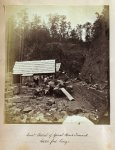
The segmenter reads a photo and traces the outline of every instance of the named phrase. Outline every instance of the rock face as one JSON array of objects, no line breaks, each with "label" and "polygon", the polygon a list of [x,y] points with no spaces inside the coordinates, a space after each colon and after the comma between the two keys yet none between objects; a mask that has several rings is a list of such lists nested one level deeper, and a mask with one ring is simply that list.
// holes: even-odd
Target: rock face
[{"label": "rock face", "polygon": [[[95,42],[93,47],[93,43],[89,50],[87,54],[86,55],[86,59],[84,65],[82,69],[81,76],[84,81],[85,79],[85,81],[90,83],[91,82],[93,83],[107,81],[108,79],[108,73],[109,69],[108,66],[109,54],[108,56],[109,51],[108,44],[109,46],[107,39],[104,40],[102,37],[103,41],[99,41],[98,38]],[[97,46],[95,46],[95,44],[97,40]]]}]

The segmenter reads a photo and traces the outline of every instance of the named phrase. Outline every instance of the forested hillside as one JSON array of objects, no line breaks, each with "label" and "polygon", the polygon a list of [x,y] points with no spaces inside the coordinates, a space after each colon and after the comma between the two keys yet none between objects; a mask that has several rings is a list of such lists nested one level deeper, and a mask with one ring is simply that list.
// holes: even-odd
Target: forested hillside
[{"label": "forested hillside", "polygon": [[[53,15],[49,15],[48,22],[47,24],[41,20],[40,16],[35,15],[31,21],[29,19],[28,14],[26,10],[22,10],[20,13],[16,14],[16,17],[13,16],[7,19],[6,29],[7,45],[7,72],[12,71],[15,61],[33,60],[48,59],[56,59],[57,61],[62,63],[62,68],[71,76],[77,77],[80,72],[82,80],[88,80],[90,73],[94,81],[94,82],[103,81],[107,80],[108,75],[109,59],[109,14],[108,16],[109,11],[107,6],[105,6],[101,15],[96,12],[97,18],[93,25],[89,21],[82,25],[76,23],[76,27],[74,28],[71,27],[71,22],[68,22],[66,16],[62,15],[55,14]],[[85,39],[83,39],[83,30],[85,30]]]}]

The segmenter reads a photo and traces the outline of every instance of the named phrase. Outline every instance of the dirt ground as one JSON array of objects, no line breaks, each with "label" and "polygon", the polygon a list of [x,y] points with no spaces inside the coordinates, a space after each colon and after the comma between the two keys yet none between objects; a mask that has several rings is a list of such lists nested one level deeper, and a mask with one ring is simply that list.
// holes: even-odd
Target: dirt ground
[{"label": "dirt ground", "polygon": [[65,119],[67,116],[78,115],[87,117],[90,120],[96,124],[109,124],[109,101],[108,90],[102,91],[97,90],[92,88],[89,88],[89,85],[85,85],[81,82],[80,81],[76,81],[74,82],[73,83],[73,94],[74,100],[70,101],[65,97],[58,98],[53,96],[49,96],[35,97],[33,94],[33,88],[25,86],[21,86],[21,94],[13,94],[13,90],[16,85],[13,85],[8,82],[5,90],[5,123],[34,123],[63,123]]}]

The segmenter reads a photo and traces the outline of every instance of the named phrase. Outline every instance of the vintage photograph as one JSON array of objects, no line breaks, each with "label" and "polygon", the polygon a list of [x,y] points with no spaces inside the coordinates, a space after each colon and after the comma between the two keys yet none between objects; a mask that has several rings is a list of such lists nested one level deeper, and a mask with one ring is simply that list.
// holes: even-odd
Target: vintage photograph
[{"label": "vintage photograph", "polygon": [[5,64],[5,93],[4,112],[5,116],[4,123],[9,124],[51,124],[76,123],[80,124],[82,122],[95,125],[100,124],[110,124],[110,103],[109,60],[109,5],[97,5],[61,6],[52,5],[30,6],[21,5],[19,6],[11,5],[5,7],[6,23],[6,49],[5,53],[6,57]]}]

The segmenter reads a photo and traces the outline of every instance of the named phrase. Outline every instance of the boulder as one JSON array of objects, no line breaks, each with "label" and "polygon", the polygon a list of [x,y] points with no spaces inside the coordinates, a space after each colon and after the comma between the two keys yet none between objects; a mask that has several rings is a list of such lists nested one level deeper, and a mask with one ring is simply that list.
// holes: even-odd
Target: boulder
[{"label": "boulder", "polygon": [[52,108],[48,111],[51,112],[56,112],[57,108]]},{"label": "boulder", "polygon": [[83,110],[79,108],[75,107],[68,107],[67,110],[68,113],[71,114],[78,114],[83,112]]},{"label": "boulder", "polygon": [[54,104],[55,104],[55,100],[53,99],[49,99],[46,104],[50,106]]},{"label": "boulder", "polygon": [[25,96],[21,97],[21,102],[29,102],[30,100],[30,96]]},{"label": "boulder", "polygon": [[26,113],[30,112],[31,110],[32,112],[32,108],[31,107],[27,107],[25,108],[24,108],[23,112]]},{"label": "boulder", "polygon": [[54,116],[54,121],[57,121],[62,118],[61,117],[59,114],[59,113],[55,113]]},{"label": "boulder", "polygon": [[46,113],[46,116],[51,116],[51,114],[50,113]]},{"label": "boulder", "polygon": [[10,108],[14,105],[11,103],[7,103],[7,107]]},{"label": "boulder", "polygon": [[21,121],[22,123],[26,123],[28,117],[26,116],[28,115],[23,115],[23,119]]},{"label": "boulder", "polygon": [[33,116],[34,112],[34,110],[30,111],[28,114],[31,116]]},{"label": "boulder", "polygon": [[61,115],[63,116],[67,116],[67,112],[65,111],[61,111]]},{"label": "boulder", "polygon": [[90,120],[95,123],[98,123],[99,119],[99,116],[95,114],[90,114],[89,116],[89,120]]},{"label": "boulder", "polygon": [[36,88],[34,91],[34,95],[37,96],[42,96],[46,93],[45,92],[42,88]]},{"label": "boulder", "polygon": [[21,103],[21,98],[18,96],[16,96],[12,98],[12,102],[15,103]]},{"label": "boulder", "polygon": [[20,108],[15,108],[14,112],[12,113],[17,114],[18,114],[22,111],[21,110]]}]

